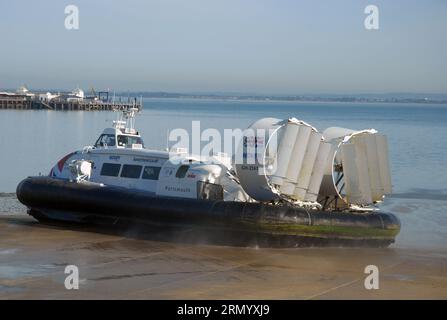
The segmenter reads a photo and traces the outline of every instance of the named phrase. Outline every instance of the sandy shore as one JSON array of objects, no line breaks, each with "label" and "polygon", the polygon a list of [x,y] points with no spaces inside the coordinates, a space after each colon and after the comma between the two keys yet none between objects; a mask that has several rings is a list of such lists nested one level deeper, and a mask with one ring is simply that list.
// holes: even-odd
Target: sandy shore
[{"label": "sandy shore", "polygon": [[[0,299],[25,299],[29,298],[46,299],[112,298],[125,299],[337,299],[415,299],[420,298],[447,299],[447,251],[434,251],[392,248],[384,249],[323,248],[273,249],[246,248],[193,243],[182,244],[177,241],[158,241],[137,239],[123,235],[99,233],[88,229],[72,228],[68,229],[40,224],[24,214],[0,214]],[[376,265],[380,270],[379,290],[366,290],[364,286],[364,268],[368,265]],[[67,265],[79,266],[80,290],[66,290],[64,284],[65,277],[64,270]]]}]

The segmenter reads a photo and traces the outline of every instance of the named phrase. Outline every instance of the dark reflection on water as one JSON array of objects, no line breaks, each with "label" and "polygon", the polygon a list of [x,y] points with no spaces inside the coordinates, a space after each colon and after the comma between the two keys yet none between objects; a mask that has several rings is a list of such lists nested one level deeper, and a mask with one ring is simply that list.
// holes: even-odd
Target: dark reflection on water
[{"label": "dark reflection on water", "polygon": [[405,193],[395,193],[391,195],[392,198],[407,199],[413,199],[432,200],[443,201],[447,201],[447,194],[440,193],[441,190],[430,190],[427,192],[422,189],[421,188],[422,191],[409,192]]}]

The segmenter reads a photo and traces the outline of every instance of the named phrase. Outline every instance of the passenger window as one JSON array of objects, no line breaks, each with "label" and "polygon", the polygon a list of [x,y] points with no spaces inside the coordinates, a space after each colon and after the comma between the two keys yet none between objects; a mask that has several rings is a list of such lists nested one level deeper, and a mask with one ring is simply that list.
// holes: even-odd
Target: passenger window
[{"label": "passenger window", "polygon": [[142,179],[154,180],[158,180],[161,167],[157,167],[145,166],[143,172]]},{"label": "passenger window", "polygon": [[182,165],[182,167],[181,165],[177,171],[176,176],[178,178],[183,178],[185,177],[188,170],[189,170],[189,166],[187,165]]},{"label": "passenger window", "polygon": [[121,173],[121,177],[128,178],[132,178],[136,179],[140,178],[141,172],[142,170],[142,166],[136,165],[123,165],[123,168]]},{"label": "passenger window", "polygon": [[102,167],[101,172],[100,174],[103,176],[108,176],[117,177],[119,173],[121,166],[120,164],[106,163],[104,163]]}]

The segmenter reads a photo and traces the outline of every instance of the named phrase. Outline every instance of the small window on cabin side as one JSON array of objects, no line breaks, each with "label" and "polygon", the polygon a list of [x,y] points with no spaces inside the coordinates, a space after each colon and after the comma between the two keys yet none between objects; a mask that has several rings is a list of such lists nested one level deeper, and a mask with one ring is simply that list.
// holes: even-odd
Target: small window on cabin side
[{"label": "small window on cabin side", "polygon": [[142,169],[142,166],[136,165],[123,165],[123,168],[120,176],[126,178],[132,178],[136,179],[140,178],[141,173]]},{"label": "small window on cabin side", "polygon": [[189,170],[189,166],[187,165],[183,165],[181,166],[180,166],[176,173],[176,177],[179,178],[183,178],[185,177],[188,170]]},{"label": "small window on cabin side", "polygon": [[142,179],[154,180],[158,180],[159,178],[160,171],[161,167],[159,167],[145,166],[143,172]]},{"label": "small window on cabin side", "polygon": [[120,164],[106,163],[104,163],[102,167],[101,172],[100,174],[103,176],[108,176],[117,177],[119,173],[121,166]]}]

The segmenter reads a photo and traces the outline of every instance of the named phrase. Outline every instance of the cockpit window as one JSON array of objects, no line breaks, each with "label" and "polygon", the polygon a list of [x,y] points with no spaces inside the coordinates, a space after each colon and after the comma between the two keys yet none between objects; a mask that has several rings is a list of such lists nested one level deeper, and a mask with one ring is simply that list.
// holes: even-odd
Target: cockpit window
[{"label": "cockpit window", "polygon": [[138,144],[143,146],[143,142],[141,138],[139,137],[131,136],[119,135],[117,139],[118,139],[118,146],[121,147],[132,148],[133,143],[134,144]]},{"label": "cockpit window", "polygon": [[98,139],[95,144],[95,147],[111,147],[115,146],[116,142],[115,141],[115,136],[112,134],[102,134]]}]

